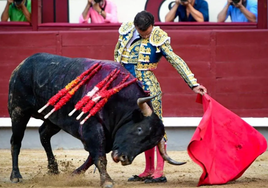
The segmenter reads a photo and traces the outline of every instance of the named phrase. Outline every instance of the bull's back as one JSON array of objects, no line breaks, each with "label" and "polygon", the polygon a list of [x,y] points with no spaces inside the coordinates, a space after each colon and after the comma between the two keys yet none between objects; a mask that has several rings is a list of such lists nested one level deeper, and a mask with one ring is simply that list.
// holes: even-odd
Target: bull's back
[{"label": "bull's back", "polygon": [[120,74],[121,78],[117,79],[119,80],[128,73],[120,64],[111,61],[97,60],[85,58],[70,58],[51,54],[43,53],[39,53],[29,57],[16,68],[13,72],[10,80],[9,89],[9,102],[8,104],[9,110],[18,106],[22,108],[34,108],[34,112],[43,106],[50,98],[63,88],[74,79],[86,70],[88,69],[96,63],[100,63],[102,66],[101,70],[84,86],[78,91],[72,99],[72,101],[77,102],[85,93],[91,89],[105,77],[114,69],[118,69],[124,74]]},{"label": "bull's back", "polygon": [[47,102],[47,100],[65,86],[68,82],[76,77],[80,73],[85,69],[85,66],[90,66],[90,63],[85,64],[85,59],[81,58],[74,59],[50,54],[44,53],[39,53],[29,57],[16,68],[13,72],[10,79],[9,88],[9,94],[8,105],[9,111],[17,107],[24,109],[38,107],[42,104]]},{"label": "bull's back", "polygon": [[[102,60],[96,60],[84,58],[70,58],[49,54],[42,53],[40,54],[36,54],[28,58],[15,69],[10,79],[9,92],[9,99],[8,106],[10,117],[17,120],[25,114],[29,117],[33,117],[41,119],[51,111],[54,106],[50,106],[40,113],[37,112],[41,108],[48,102],[50,98],[56,94],[79,75],[92,66],[97,63],[101,64],[101,69],[74,94],[69,101],[58,110],[51,115],[48,119],[50,122],[76,137],[80,137],[77,131],[80,124],[75,118],[79,115],[80,111],[70,117],[68,115],[74,108],[75,104],[81,99],[109,74],[116,69],[120,70],[120,72],[108,89],[115,87],[130,73],[118,63],[112,61]],[[101,113],[102,122],[108,130],[113,130],[115,125],[121,125],[122,121],[120,120],[130,117],[131,112],[138,108],[136,101],[139,97],[143,97],[146,95],[139,84],[133,83],[119,92],[110,97],[106,104],[101,110],[100,115]],[[90,124],[91,121],[94,122],[94,116],[84,124]],[[128,80],[135,79],[131,74]]]}]

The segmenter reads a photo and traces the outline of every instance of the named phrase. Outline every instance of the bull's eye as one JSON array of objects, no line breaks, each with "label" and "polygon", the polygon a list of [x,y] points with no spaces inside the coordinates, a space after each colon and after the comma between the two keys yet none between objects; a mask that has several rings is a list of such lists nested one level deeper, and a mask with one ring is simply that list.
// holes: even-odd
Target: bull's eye
[{"label": "bull's eye", "polygon": [[143,132],[141,127],[137,127],[139,128],[136,130],[138,130],[138,134],[141,134]]}]

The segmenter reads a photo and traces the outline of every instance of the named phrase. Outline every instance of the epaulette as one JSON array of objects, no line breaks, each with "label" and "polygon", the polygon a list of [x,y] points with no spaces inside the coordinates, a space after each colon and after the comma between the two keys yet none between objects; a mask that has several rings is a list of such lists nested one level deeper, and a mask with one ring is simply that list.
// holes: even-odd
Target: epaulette
[{"label": "epaulette", "polygon": [[170,37],[168,37],[167,33],[161,29],[157,26],[154,27],[149,39],[150,43],[154,46],[160,46],[168,40],[170,40]]},{"label": "epaulette", "polygon": [[135,26],[134,26],[133,22],[125,22],[127,23],[123,23],[120,27],[119,30],[119,34],[122,35],[124,35],[131,31]]}]

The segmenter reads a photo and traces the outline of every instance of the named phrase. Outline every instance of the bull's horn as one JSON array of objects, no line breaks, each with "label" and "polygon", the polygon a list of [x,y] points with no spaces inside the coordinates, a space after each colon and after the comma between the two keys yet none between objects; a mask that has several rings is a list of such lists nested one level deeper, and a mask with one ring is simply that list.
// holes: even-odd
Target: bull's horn
[{"label": "bull's horn", "polygon": [[152,110],[146,102],[147,102],[154,98],[156,96],[150,96],[148,97],[138,98],[137,103],[143,114],[143,115],[147,117],[147,116],[151,116],[152,112],[153,112]]},{"label": "bull's horn", "polygon": [[186,163],[187,162],[178,162],[172,159],[167,155],[165,145],[165,141],[162,137],[162,139],[158,144],[158,148],[161,155],[164,160],[173,165],[182,165]]}]

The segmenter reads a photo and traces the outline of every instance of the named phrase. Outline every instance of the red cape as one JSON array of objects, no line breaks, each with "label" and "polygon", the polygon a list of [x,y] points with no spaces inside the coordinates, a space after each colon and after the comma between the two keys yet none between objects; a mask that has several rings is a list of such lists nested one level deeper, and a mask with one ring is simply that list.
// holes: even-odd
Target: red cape
[{"label": "red cape", "polygon": [[198,95],[199,102],[203,104],[204,113],[203,117],[194,134],[187,148],[189,155],[193,161],[202,167],[203,171],[199,181],[198,186],[203,185],[224,184],[235,179],[239,178],[257,157],[266,151],[267,145],[265,137],[238,116],[211,98],[209,95],[206,94],[202,96]]}]

